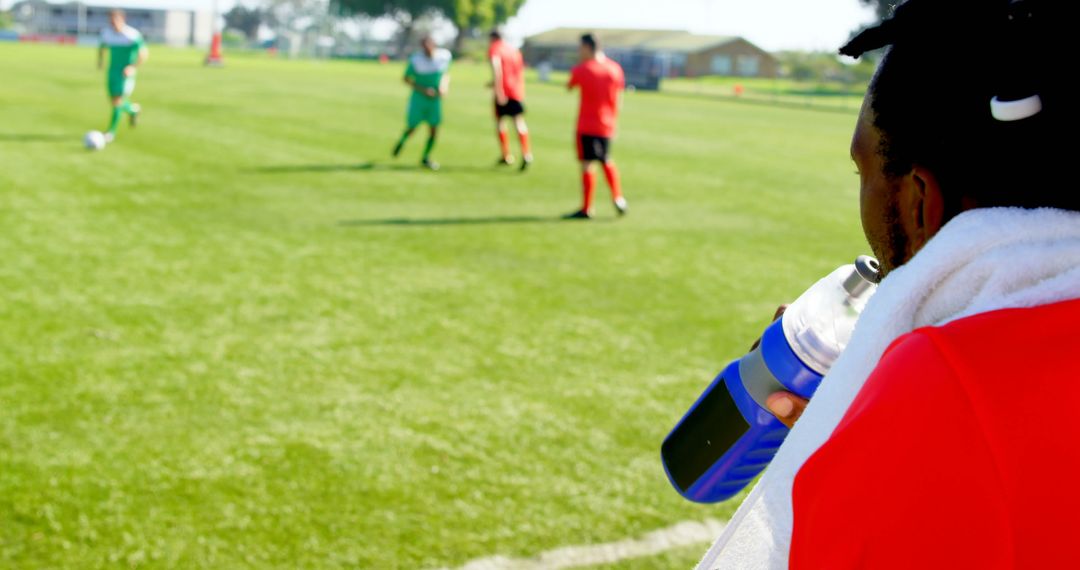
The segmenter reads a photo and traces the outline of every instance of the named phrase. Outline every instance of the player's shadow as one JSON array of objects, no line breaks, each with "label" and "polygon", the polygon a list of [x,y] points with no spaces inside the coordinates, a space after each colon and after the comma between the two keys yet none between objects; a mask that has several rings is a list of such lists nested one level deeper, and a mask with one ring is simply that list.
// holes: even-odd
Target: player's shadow
[{"label": "player's shadow", "polygon": [[373,226],[399,226],[403,227],[416,226],[454,226],[477,225],[522,224],[536,224],[553,223],[567,221],[559,217],[531,216],[489,216],[468,218],[462,217],[440,218],[399,218],[355,220],[344,220],[339,222],[340,226],[352,227]]},{"label": "player's shadow", "polygon": [[[266,174],[297,173],[311,172],[315,173],[322,172],[375,171],[395,171],[408,172],[426,170],[420,164],[389,164],[372,162],[367,162],[344,164],[319,164],[297,165],[268,166],[256,168],[255,172]],[[467,172],[496,171],[492,168],[470,165],[442,165],[439,170],[443,172]]]},{"label": "player's shadow", "polygon": [[72,140],[76,138],[71,135],[67,134],[25,133],[0,133],[0,142],[52,142],[64,140]]}]

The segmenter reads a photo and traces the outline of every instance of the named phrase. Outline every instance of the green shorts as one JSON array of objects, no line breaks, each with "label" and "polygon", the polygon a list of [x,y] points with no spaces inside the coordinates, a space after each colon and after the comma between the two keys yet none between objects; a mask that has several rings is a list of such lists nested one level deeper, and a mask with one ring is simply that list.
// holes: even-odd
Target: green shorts
[{"label": "green shorts", "polygon": [[130,96],[134,89],[135,85],[135,76],[125,77],[122,71],[113,72],[111,70],[107,75],[107,84],[108,92],[111,97],[125,97]]},{"label": "green shorts", "polygon": [[441,122],[442,115],[440,98],[430,98],[415,92],[411,97],[409,102],[407,116],[407,125],[409,129],[413,129],[423,122],[427,122],[431,127],[437,127]]}]

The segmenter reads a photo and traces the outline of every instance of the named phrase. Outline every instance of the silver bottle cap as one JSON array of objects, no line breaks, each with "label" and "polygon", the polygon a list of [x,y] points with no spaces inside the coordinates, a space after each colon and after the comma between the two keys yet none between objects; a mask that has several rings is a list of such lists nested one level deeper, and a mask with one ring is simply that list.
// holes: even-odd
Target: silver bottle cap
[{"label": "silver bottle cap", "polygon": [[850,296],[857,298],[860,297],[871,288],[871,285],[879,283],[881,279],[880,265],[876,259],[870,256],[862,255],[857,258],[855,262],[855,271],[843,282],[843,286]]}]

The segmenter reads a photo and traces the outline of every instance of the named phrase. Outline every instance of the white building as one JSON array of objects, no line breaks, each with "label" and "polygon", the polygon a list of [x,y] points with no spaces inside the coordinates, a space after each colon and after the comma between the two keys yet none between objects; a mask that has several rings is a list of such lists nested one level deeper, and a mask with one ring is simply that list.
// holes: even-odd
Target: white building
[{"label": "white building", "polygon": [[[116,4],[97,0],[72,1],[66,2],[54,0],[21,0],[12,5],[11,12],[24,33],[35,34],[74,36],[81,38],[96,38],[109,23],[109,14]],[[165,2],[146,0],[142,6],[125,1],[124,6],[128,24],[139,30],[148,42],[180,46],[209,44],[212,34],[212,15],[208,12],[161,7]]]}]

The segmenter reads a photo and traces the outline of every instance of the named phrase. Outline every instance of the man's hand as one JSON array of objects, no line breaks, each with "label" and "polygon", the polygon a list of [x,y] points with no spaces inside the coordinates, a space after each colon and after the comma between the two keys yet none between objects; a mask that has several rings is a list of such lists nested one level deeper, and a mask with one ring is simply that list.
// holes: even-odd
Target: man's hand
[{"label": "man's hand", "polygon": [[427,96],[431,98],[437,98],[440,94],[438,90],[431,87],[423,89],[423,93]]},{"label": "man's hand", "polygon": [[132,77],[135,73],[135,66],[131,65],[127,65],[123,70],[123,73],[124,77],[128,77],[128,78]]},{"label": "man's hand", "polygon": [[[766,405],[776,418],[789,428],[793,427],[805,409],[808,400],[786,391],[781,391],[771,394],[766,401]],[[773,322],[782,317],[789,305],[784,304],[778,307],[774,315]],[[760,344],[760,338],[753,343],[751,350],[756,349]]]},{"label": "man's hand", "polygon": [[508,103],[509,99],[505,94],[501,93],[496,93],[496,101],[499,106],[504,106]]},{"label": "man's hand", "polygon": [[770,412],[788,428],[792,428],[805,409],[809,400],[805,399],[786,391],[782,391],[771,394],[767,399],[766,402]]}]

